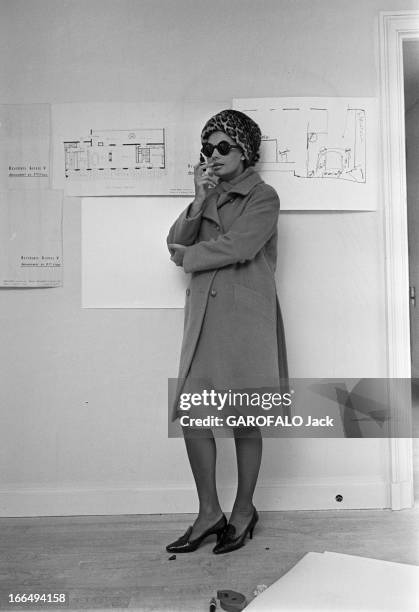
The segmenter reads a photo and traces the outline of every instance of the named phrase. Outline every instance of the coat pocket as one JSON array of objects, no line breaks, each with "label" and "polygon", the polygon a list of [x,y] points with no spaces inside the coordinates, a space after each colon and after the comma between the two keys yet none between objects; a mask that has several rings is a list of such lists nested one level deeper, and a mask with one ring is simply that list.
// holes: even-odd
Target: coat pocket
[{"label": "coat pocket", "polygon": [[255,317],[261,316],[270,320],[273,319],[275,303],[260,293],[243,285],[234,284],[234,297],[236,308],[244,308],[248,311],[251,311]]}]

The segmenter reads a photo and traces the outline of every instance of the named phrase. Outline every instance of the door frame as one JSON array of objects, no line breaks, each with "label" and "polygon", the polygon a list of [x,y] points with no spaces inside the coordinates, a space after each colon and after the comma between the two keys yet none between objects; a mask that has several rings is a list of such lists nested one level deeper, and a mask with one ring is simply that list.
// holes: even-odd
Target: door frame
[{"label": "door frame", "polygon": [[[382,11],[380,15],[380,104],[381,123],[383,208],[384,212],[387,336],[387,378],[411,378],[410,326],[408,286],[409,282],[407,216],[404,98],[402,42],[409,40],[419,40],[419,11]],[[412,507],[414,503],[413,492],[413,465],[412,438],[398,437],[411,425],[411,406],[404,405],[393,420],[392,436],[389,440],[390,466],[390,506],[394,510]]]}]

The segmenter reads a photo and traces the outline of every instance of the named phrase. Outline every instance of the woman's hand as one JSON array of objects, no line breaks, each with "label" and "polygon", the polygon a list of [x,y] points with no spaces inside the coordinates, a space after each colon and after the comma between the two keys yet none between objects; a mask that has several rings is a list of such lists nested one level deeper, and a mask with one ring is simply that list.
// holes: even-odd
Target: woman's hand
[{"label": "woman's hand", "polygon": [[194,166],[195,199],[194,204],[201,207],[208,194],[208,191],[216,186],[218,182],[218,178],[213,174],[213,163],[207,162],[203,164],[199,163]]},{"label": "woman's hand", "polygon": [[184,245],[173,243],[167,245],[170,251],[171,255],[171,260],[178,266],[182,266],[183,264],[183,260],[185,252],[187,247]]}]

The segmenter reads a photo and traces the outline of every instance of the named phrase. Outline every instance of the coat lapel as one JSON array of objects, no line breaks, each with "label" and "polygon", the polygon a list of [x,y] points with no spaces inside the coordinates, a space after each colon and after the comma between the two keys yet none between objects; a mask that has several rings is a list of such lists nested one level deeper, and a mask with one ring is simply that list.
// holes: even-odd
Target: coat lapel
[{"label": "coat lapel", "polygon": [[212,221],[221,227],[222,225],[219,214],[218,209],[228,202],[234,199],[234,195],[246,196],[254,186],[263,181],[257,172],[251,167],[245,170],[240,176],[230,182],[222,181],[213,189],[208,197],[208,202],[206,205],[202,216]]},{"label": "coat lapel", "polygon": [[217,204],[218,208],[233,198],[232,196],[237,195],[246,196],[256,184],[264,183],[259,174],[251,167],[249,167],[238,177],[229,182],[223,182],[224,192],[220,197]]},{"label": "coat lapel", "polygon": [[217,208],[218,200],[220,193],[223,193],[223,190],[221,190],[219,185],[217,185],[208,197],[208,202],[205,207],[202,216],[212,221],[218,225],[220,225],[220,220]]}]

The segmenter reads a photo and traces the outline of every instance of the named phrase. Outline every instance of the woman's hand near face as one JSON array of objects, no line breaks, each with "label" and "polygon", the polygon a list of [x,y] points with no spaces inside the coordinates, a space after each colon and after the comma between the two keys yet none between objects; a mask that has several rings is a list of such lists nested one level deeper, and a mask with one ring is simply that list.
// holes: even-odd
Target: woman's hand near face
[{"label": "woman's hand near face", "polygon": [[213,173],[212,168],[212,164],[208,162],[204,164],[199,163],[194,166],[195,198],[191,208],[191,215],[198,213],[202,208],[203,203],[208,194],[208,191],[216,186],[218,182],[218,178]]}]

